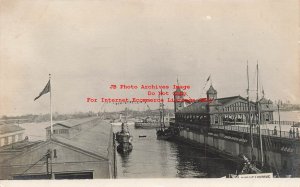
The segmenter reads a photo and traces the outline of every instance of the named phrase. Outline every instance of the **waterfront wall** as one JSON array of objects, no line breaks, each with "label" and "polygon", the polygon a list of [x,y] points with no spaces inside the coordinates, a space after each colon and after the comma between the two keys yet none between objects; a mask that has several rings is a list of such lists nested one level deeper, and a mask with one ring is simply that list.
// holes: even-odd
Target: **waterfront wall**
[{"label": "waterfront wall", "polygon": [[[184,140],[206,149],[209,151],[213,151],[221,156],[231,157],[233,160],[237,159],[240,154],[243,154],[249,158],[251,158],[251,147],[249,142],[246,137],[232,136],[228,135],[228,133],[224,134],[223,132],[211,132],[205,133],[191,130],[187,129],[181,129],[178,136],[179,139]],[[292,172],[296,176],[300,177],[299,167],[300,169],[299,148],[298,144],[293,151],[294,152],[289,153],[282,150],[281,151],[273,148],[267,149],[264,150],[264,160],[265,164],[270,166],[274,168],[274,172],[281,172],[285,171],[288,172]],[[253,149],[254,160],[255,160],[259,163],[261,152],[255,141],[256,145]],[[280,144],[279,148],[283,146]]]}]

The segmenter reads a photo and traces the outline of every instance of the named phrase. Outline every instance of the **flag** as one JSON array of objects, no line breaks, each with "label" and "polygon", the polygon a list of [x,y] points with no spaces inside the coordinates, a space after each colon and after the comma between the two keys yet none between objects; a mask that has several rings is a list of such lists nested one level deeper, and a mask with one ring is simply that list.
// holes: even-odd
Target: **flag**
[{"label": "flag", "polygon": [[208,82],[210,79],[211,75],[210,74],[206,81]]},{"label": "flag", "polygon": [[39,97],[38,95],[34,100],[34,101],[41,97],[43,95],[51,91],[50,79],[47,84],[40,94],[39,93]]},{"label": "flag", "polygon": [[211,75],[208,76],[210,77],[208,77],[202,90],[202,93],[205,88],[207,84],[210,79]]}]

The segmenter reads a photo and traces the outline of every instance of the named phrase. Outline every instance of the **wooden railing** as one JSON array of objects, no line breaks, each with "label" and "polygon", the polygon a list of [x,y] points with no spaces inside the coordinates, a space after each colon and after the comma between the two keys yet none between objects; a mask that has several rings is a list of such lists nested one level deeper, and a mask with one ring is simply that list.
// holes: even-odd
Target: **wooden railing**
[{"label": "wooden railing", "polygon": [[270,121],[269,124],[279,124],[280,122],[280,125],[290,125],[288,126],[300,125],[300,122],[290,121],[279,121],[281,122],[277,121],[273,120],[275,121]]},{"label": "wooden railing", "polygon": [[[300,140],[299,130],[298,132],[294,130],[295,131],[290,132],[284,131],[277,131],[266,129],[261,129],[261,134],[267,136],[279,137],[284,138],[292,139],[296,139]],[[210,127],[212,128],[223,129],[225,130],[234,131],[248,133],[250,133],[250,127],[232,126],[234,125],[230,126],[218,125],[214,125]],[[252,130],[253,134],[259,134],[259,128],[255,127],[253,127]]]}]

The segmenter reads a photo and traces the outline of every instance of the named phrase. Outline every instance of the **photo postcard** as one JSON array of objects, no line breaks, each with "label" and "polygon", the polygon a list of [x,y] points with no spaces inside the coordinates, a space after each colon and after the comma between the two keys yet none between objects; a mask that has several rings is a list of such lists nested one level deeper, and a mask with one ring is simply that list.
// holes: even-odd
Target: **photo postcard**
[{"label": "photo postcard", "polygon": [[246,181],[245,185],[264,184],[257,181],[268,179],[278,185],[299,186],[300,168],[300,88],[299,37],[299,0],[284,1],[258,0],[248,1],[226,0],[73,0],[0,0],[0,187],[12,184],[41,184],[61,184],[68,183],[78,185],[83,181],[87,184],[111,184],[117,186],[129,182],[129,186],[137,184],[144,178],[146,185],[158,186],[162,182],[171,181],[167,185],[190,184],[223,185],[233,186],[238,179],[229,178],[242,178]]}]

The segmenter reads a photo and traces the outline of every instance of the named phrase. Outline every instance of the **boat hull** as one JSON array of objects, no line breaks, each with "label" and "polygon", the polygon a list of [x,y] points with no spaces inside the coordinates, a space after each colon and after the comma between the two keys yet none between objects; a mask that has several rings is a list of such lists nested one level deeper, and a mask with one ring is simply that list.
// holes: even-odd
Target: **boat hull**
[{"label": "boat hull", "polygon": [[119,131],[116,135],[116,139],[118,143],[129,142],[130,143],[132,139],[132,136],[128,135],[130,134],[119,133]]},{"label": "boat hull", "polygon": [[128,153],[132,151],[133,147],[131,143],[129,142],[124,142],[120,144],[117,146],[117,151],[120,153]]},{"label": "boat hull", "polygon": [[135,122],[134,126],[135,128],[148,129],[153,129],[158,128],[160,127],[160,123],[158,122]]},{"label": "boat hull", "polygon": [[158,141],[159,140],[167,140],[172,138],[173,136],[172,132],[168,129],[158,129],[156,133]]}]

